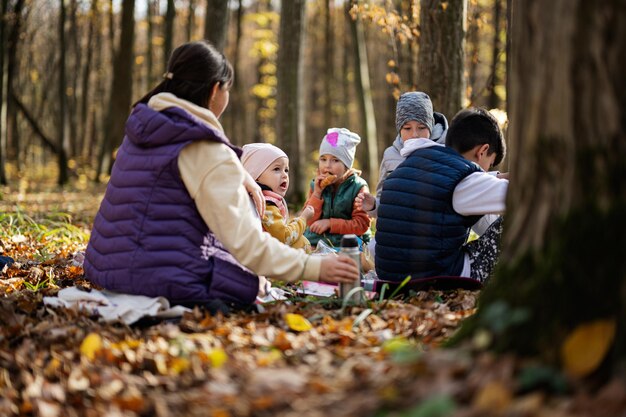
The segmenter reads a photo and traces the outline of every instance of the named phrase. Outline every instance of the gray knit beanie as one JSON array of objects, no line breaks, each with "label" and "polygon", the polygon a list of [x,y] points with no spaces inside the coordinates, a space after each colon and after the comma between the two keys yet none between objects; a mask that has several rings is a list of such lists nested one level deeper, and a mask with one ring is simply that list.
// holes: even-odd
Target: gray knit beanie
[{"label": "gray knit beanie", "polygon": [[427,127],[432,134],[434,122],[432,101],[429,96],[423,92],[408,92],[401,95],[398,101],[396,109],[396,127],[398,135],[404,124],[412,120],[422,123]]}]

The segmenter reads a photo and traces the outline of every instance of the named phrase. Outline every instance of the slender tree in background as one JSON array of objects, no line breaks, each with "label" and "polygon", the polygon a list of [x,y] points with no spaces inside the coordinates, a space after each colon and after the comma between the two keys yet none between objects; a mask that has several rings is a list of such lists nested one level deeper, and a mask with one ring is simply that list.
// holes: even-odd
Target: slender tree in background
[{"label": "slender tree in background", "polygon": [[79,118],[80,122],[78,128],[78,135],[80,146],[80,150],[76,150],[80,155],[84,157],[84,150],[86,149],[85,142],[91,142],[86,133],[88,129],[87,128],[90,122],[89,105],[89,101],[92,89],[92,82],[91,77],[93,62],[93,58],[95,46],[96,33],[100,27],[99,24],[99,0],[92,0],[89,17],[89,25],[86,43],[85,57],[81,75],[82,85],[81,89],[82,93],[79,108]]},{"label": "slender tree in background", "polygon": [[480,27],[479,23],[483,10],[476,2],[472,2],[468,19],[469,22],[466,35],[469,46],[468,61],[466,66],[468,75],[468,83],[471,88],[469,92],[469,105],[474,106],[482,91],[482,89],[473,88],[477,84],[478,68],[480,45]]},{"label": "slender tree in background", "polygon": [[109,33],[110,56],[115,58],[116,54],[116,30],[114,6],[114,0],[109,0],[108,17],[109,28],[108,35]]},{"label": "slender tree in background", "polygon": [[188,42],[192,40],[195,27],[195,8],[196,4],[194,0],[188,0],[188,8],[186,28],[186,39]]},{"label": "slender tree in background", "polygon": [[[135,0],[124,0],[122,8],[122,20],[119,46],[114,60],[112,84],[110,94],[107,118],[105,125],[105,138],[103,142],[103,151],[100,159],[103,163],[104,171],[110,173],[113,164],[112,153],[116,147],[120,144],[124,134],[124,125],[127,118],[131,103],[132,91],[132,70],[134,50],[134,16]],[[97,177],[102,171],[98,170]]]},{"label": "slender tree in background", "polygon": [[[354,19],[348,14],[354,50],[355,68],[355,78],[356,96],[359,108],[359,120],[361,124],[360,128],[362,139],[366,146],[361,145],[361,148],[367,148],[366,157],[362,160],[363,168],[363,175],[373,189],[376,187],[375,181],[379,178],[378,172],[379,166],[376,125],[371,88],[366,44],[363,26],[361,19],[358,15]],[[346,7],[350,7],[349,3]]]},{"label": "slender tree in background", "polygon": [[334,45],[335,41],[333,35],[332,12],[334,8],[334,0],[324,0],[324,42],[325,46],[324,85],[324,125],[328,127],[333,126],[332,119],[332,107],[333,101],[332,92],[332,88],[334,77]]},{"label": "slender tree in background", "polygon": [[66,90],[66,42],[65,29],[66,13],[65,0],[60,0],[59,5],[59,14],[58,29],[59,43],[58,82],[58,100],[57,104],[58,108],[58,149],[58,167],[59,171],[58,184],[62,185],[66,184],[69,178],[68,173],[67,161],[68,133],[67,127],[68,121],[68,116],[66,110],[67,99]]},{"label": "slender tree in background", "polygon": [[66,133],[68,137],[66,150],[68,158],[72,158],[77,154],[78,144],[79,107],[78,94],[83,92],[78,87],[80,78],[78,76],[81,72],[81,62],[83,49],[80,44],[79,26],[77,17],[79,4],[77,0],[69,0],[69,6],[66,10],[66,19],[69,27],[66,30],[66,44],[69,46],[66,54],[66,71],[76,75],[66,78],[67,89],[66,98],[66,113],[67,123],[66,127],[68,131]]},{"label": "slender tree in background", "polygon": [[5,86],[7,101],[5,102],[6,110],[6,129],[7,157],[11,157],[15,162],[18,172],[21,168],[20,153],[20,136],[17,127],[17,110],[13,99],[19,71],[19,46],[23,23],[23,11],[25,4],[25,0],[18,0],[13,4],[13,8],[10,14],[11,19],[11,23],[8,28],[6,59],[6,69],[7,82]]},{"label": "slender tree in background", "polygon": [[434,109],[443,113],[450,118],[463,107],[463,98],[465,94],[464,67],[465,24],[467,7],[467,0],[421,0],[420,25],[421,30],[418,60],[418,81],[417,88],[429,94],[433,102]]},{"label": "slender tree in background", "polygon": [[500,67],[499,63],[502,52],[501,32],[502,10],[502,0],[494,0],[493,22],[494,34],[492,48],[491,77],[490,75],[488,88],[489,92],[489,108],[500,108],[500,98],[497,92],[497,86],[502,84],[501,80],[501,76],[499,68]]},{"label": "slender tree in background", "polygon": [[298,199],[302,198],[307,190],[305,174],[306,156],[304,140],[304,121],[302,115],[302,92],[300,86],[302,85],[301,50],[302,43],[304,15],[306,0],[288,0],[282,2],[281,7],[278,56],[277,61],[277,143],[292,159],[291,167],[292,183],[290,190],[290,195]]},{"label": "slender tree in background", "polygon": [[7,24],[6,20],[8,8],[8,0],[0,0],[0,17],[1,21],[0,30],[0,185],[7,185],[8,181],[7,180],[5,167],[6,161],[6,136],[7,132],[6,125],[7,120],[6,105],[8,74],[5,69],[6,39],[6,28]]},{"label": "slender tree in background", "polygon": [[245,104],[244,95],[243,83],[240,77],[242,73],[241,68],[241,46],[243,34],[242,29],[244,11],[243,0],[238,0],[238,4],[237,11],[235,15],[235,31],[234,50],[232,60],[234,72],[234,80],[233,93],[231,96],[231,105],[229,106],[228,113],[224,116],[229,116],[230,126],[228,130],[229,136],[234,143],[242,144],[248,136],[247,129],[247,123],[241,123],[242,118],[245,113],[244,102]]},{"label": "slender tree in background", "polygon": [[[465,330],[478,326],[489,328],[489,314],[497,310],[502,317],[514,314],[519,319],[498,330],[496,348],[539,355],[554,364],[563,358],[567,370],[567,358],[563,353],[564,342],[572,332],[593,328],[603,330],[595,333],[595,346],[602,342],[610,351],[596,375],[605,375],[626,360],[626,227],[626,79],[623,65],[626,60],[626,9],[623,2],[600,0],[593,2],[582,0],[527,0],[513,10],[511,59],[509,144],[511,156],[511,179],[503,240],[503,250],[497,274],[482,294],[477,314],[468,321]],[[584,376],[597,368],[590,367],[577,375]]]},{"label": "slender tree in background", "polygon": [[218,50],[223,51],[226,44],[227,32],[229,17],[229,0],[206,0],[206,7],[204,31],[204,38],[211,42]]},{"label": "slender tree in background", "polygon": [[163,59],[164,63],[163,68],[165,69],[171,53],[173,49],[174,30],[174,26],[176,15],[176,8],[174,0],[167,0],[167,5],[165,17],[164,32]]},{"label": "slender tree in background", "polygon": [[155,84],[154,69],[154,50],[153,46],[154,38],[154,0],[147,0],[146,9],[146,20],[147,24],[146,35],[146,83],[147,85],[146,92]]}]

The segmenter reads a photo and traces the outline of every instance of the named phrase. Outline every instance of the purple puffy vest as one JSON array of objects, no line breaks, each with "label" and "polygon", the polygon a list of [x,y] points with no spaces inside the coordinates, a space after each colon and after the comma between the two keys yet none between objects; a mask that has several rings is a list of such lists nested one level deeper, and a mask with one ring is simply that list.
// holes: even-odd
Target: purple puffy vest
[{"label": "purple puffy vest", "polygon": [[258,291],[258,277],[237,262],[212,233],[202,219],[180,176],[177,162],[178,156],[183,147],[196,140],[208,140],[224,143],[240,156],[241,150],[230,143],[223,133],[213,129],[182,109],[174,107],[159,113],[143,104],[137,104],[126,123],[126,135],[119,150],[105,195],[95,219],[91,236],[86,252],[84,270],[88,280],[111,291],[150,296],[164,296],[174,303],[201,303],[214,299],[243,304],[252,304]]}]

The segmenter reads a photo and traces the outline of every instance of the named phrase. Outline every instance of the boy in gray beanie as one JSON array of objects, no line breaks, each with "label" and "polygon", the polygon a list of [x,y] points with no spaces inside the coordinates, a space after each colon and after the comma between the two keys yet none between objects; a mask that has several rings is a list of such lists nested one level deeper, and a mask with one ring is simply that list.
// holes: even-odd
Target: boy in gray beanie
[{"label": "boy in gray beanie", "polygon": [[410,121],[415,121],[424,125],[432,135],[434,122],[433,109],[432,103],[429,96],[425,93],[421,92],[408,92],[401,95],[398,101],[396,109],[396,126],[397,134],[399,135],[404,125]]},{"label": "boy in gray beanie", "polygon": [[373,219],[377,217],[376,207],[382,191],[383,182],[397,167],[405,158],[400,154],[406,140],[420,137],[429,138],[438,143],[445,143],[445,137],[448,127],[447,119],[443,114],[433,111],[433,106],[429,96],[425,92],[404,92],[398,100],[396,108],[396,127],[397,135],[392,145],[387,148],[384,152],[379,171],[379,179],[377,184],[375,197],[370,194],[365,194],[357,200]]},{"label": "boy in gray beanie", "polygon": [[[433,106],[430,98],[427,93],[415,91],[403,93],[398,100],[396,108],[396,129],[397,135],[392,145],[387,148],[384,152],[379,171],[379,178],[376,189],[376,196],[365,192],[356,198],[355,202],[358,207],[366,211],[371,218],[377,218],[377,208],[382,190],[384,180],[404,161],[405,157],[401,155],[401,151],[404,146],[405,141],[419,137],[428,138],[438,143],[445,143],[445,136],[448,126],[447,118],[442,114],[433,111]],[[373,238],[368,246],[371,256],[375,256],[375,239]]]}]

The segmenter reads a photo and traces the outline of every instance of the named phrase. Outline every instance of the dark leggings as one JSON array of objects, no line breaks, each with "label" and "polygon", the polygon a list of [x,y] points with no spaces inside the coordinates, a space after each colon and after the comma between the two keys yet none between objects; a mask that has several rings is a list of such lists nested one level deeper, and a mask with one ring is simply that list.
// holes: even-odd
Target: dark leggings
[{"label": "dark leggings", "polygon": [[500,251],[500,242],[502,231],[502,217],[500,217],[492,223],[481,237],[469,243],[464,246],[465,251],[469,254],[470,266],[470,277],[484,284],[487,282],[494,269],[498,259]]}]

